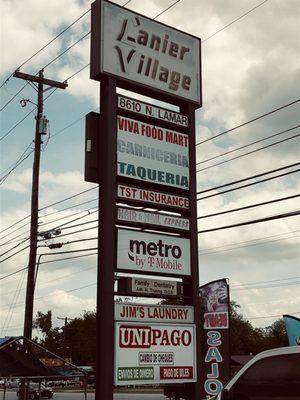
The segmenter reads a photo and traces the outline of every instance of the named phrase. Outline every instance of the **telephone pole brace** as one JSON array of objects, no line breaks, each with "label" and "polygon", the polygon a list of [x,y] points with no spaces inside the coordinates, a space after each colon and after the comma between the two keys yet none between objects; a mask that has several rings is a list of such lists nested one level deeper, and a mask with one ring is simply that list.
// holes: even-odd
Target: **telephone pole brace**
[{"label": "telephone pole brace", "polygon": [[[38,222],[38,207],[39,185],[40,158],[41,148],[41,138],[40,123],[43,116],[43,93],[53,87],[57,88],[64,89],[68,86],[66,82],[58,82],[44,78],[43,70],[40,71],[38,75],[30,75],[16,70],[12,76],[31,82],[37,91],[38,96],[36,120],[34,158],[32,178],[31,212],[30,243],[30,249],[28,267],[25,310],[24,327],[24,337],[32,340],[33,303],[34,299],[35,277],[37,246]],[[48,88],[44,89],[44,85],[48,86]]]}]

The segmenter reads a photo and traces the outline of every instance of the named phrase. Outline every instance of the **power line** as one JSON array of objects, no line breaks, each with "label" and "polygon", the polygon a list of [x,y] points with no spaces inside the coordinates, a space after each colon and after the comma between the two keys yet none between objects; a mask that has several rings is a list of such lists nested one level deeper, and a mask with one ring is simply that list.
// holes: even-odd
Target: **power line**
[{"label": "power line", "polygon": [[204,168],[199,169],[195,172],[198,172],[206,170],[229,162],[243,157],[257,152],[265,149],[282,143],[293,139],[299,136],[300,136],[300,134],[296,134],[296,135],[283,139],[279,141],[274,142],[270,144],[259,148],[240,155],[214,164]]},{"label": "power line", "polygon": [[[38,50],[31,56],[22,63],[18,68],[19,69],[22,67],[38,54],[48,46],[56,40],[62,35],[75,24],[81,19],[88,13],[90,12],[90,9],[87,10],[87,11],[80,16],[64,29],[52,39],[43,46]],[[4,86],[13,75],[14,72],[12,72],[8,78],[1,84],[0,89]]]},{"label": "power line", "polygon": [[208,189],[207,189],[197,192],[197,194],[200,194],[215,190],[228,186],[239,183],[241,183],[248,180],[260,177],[289,168],[294,167],[300,165],[300,161],[296,163],[290,164],[282,167],[266,171],[262,173],[254,175],[234,181],[224,184]]},{"label": "power line", "polygon": [[157,19],[160,16],[173,7],[182,0],[177,0],[168,7],[154,17],[153,16],[153,20]]},{"label": "power line", "polygon": [[28,269],[28,267],[26,267],[21,269],[20,269],[13,272],[9,274],[2,277],[0,277],[0,280],[2,280],[14,275],[19,273],[23,271]]},{"label": "power line", "polygon": [[[244,317],[247,319],[252,319],[250,320],[259,319],[269,318],[278,317],[283,317],[283,312],[282,314],[272,315],[261,316],[255,317]],[[295,311],[297,312],[291,311],[293,312],[289,312],[289,314],[300,314],[300,311]]]},{"label": "power line", "polygon": [[[49,221],[41,223],[39,223],[39,227],[41,227],[64,219],[69,218],[73,216],[81,214],[81,213],[93,210],[96,208],[98,209],[98,207],[94,207],[94,208],[87,209],[78,211],[72,214],[58,218],[57,218],[54,220]],[[74,208],[73,206],[72,208]]]},{"label": "power line", "polygon": [[279,202],[288,200],[299,197],[300,195],[300,194],[296,194],[296,195],[289,196],[275,199],[259,203],[249,205],[237,208],[224,211],[210,214],[205,215],[197,217],[197,219],[203,219],[205,218],[217,216],[225,214],[239,211],[256,207],[264,205],[266,205]]},{"label": "power line", "polygon": [[39,211],[46,209],[58,204],[62,204],[61,203],[71,199],[77,197],[90,191],[94,190],[99,187],[97,186],[95,186],[93,187],[80,192],[68,197],[58,201],[50,204],[50,205],[45,206],[39,209]]},{"label": "power line", "polygon": [[72,206],[66,207],[66,208],[51,212],[52,213],[45,214],[39,217],[41,218],[48,217],[58,213],[72,209],[76,208],[74,207],[79,207],[79,206],[87,204],[92,202],[98,200],[98,198],[93,198],[95,199],[90,200],[77,204],[76,204]]},{"label": "power line", "polygon": [[16,163],[12,169],[2,177],[0,179],[0,185],[4,183],[5,181],[9,176],[12,172],[16,170],[18,166],[19,166],[25,161],[29,158],[34,151],[32,148],[31,151],[25,156],[20,160],[17,162]]},{"label": "power line", "polygon": [[260,119],[270,115],[288,107],[297,103],[300,101],[300,99],[298,99],[291,102],[272,110],[264,114],[258,116],[252,119],[227,130],[220,133],[202,141],[197,143],[196,146],[217,138],[244,126],[245,126]]},{"label": "power line", "polygon": [[212,251],[208,252],[200,252],[201,256],[211,255],[213,254],[230,251],[238,249],[250,247],[263,245],[280,241],[292,239],[299,237],[300,236],[290,236],[292,237],[281,238],[267,241],[263,242],[259,242],[246,245],[238,246],[221,250]]},{"label": "power line", "polygon": [[0,263],[2,263],[7,260],[18,254],[23,251],[29,248],[30,246],[31,245],[27,245],[27,246],[14,253],[11,255],[0,261]]},{"label": "power line", "polygon": [[4,173],[6,172],[13,168],[16,164],[17,163],[19,162],[26,153],[29,148],[31,147],[32,143],[31,141],[29,144],[23,152],[16,161],[0,173],[2,174],[6,174]]},{"label": "power line", "polygon": [[[253,243],[254,246],[258,241],[258,244],[263,243],[267,243],[269,242],[264,240],[280,236],[288,235],[292,234],[297,233],[300,231],[298,230],[294,231],[292,231],[284,233],[273,235],[267,236],[260,238],[248,240],[240,242],[233,243],[221,245],[222,246],[216,246],[208,248],[199,249],[199,251],[202,254],[206,254],[201,252],[207,251],[219,249],[223,249],[230,246],[241,245],[243,245],[247,243]],[[288,239],[293,238],[294,236],[290,237],[287,238]],[[282,238],[283,241],[285,238]],[[264,241],[266,242],[261,242]]]},{"label": "power line", "polygon": [[[22,222],[26,219],[30,217],[30,215],[28,215],[24,217],[14,223],[8,227],[0,231],[0,233],[2,233],[10,229],[21,222]],[[2,239],[1,237],[0,241]]]},{"label": "power line", "polygon": [[292,211],[294,212],[285,213],[268,217],[248,221],[235,224],[222,226],[205,230],[201,230],[197,232],[201,234],[216,231],[233,228],[236,227],[244,226],[252,224],[260,223],[284,218],[293,217],[299,215],[300,213],[299,211]]},{"label": "power line", "polygon": [[242,149],[253,145],[269,139],[280,135],[288,132],[292,130],[296,129],[300,127],[300,125],[297,125],[293,127],[280,132],[269,136],[265,138],[260,139],[242,146],[235,148],[231,150],[215,156],[209,158],[202,161],[197,162],[196,165],[202,164],[212,160],[232,153]]},{"label": "power line", "polygon": [[86,37],[90,35],[90,31],[83,36],[66,49],[56,57],[43,67],[43,69],[46,69],[48,67],[58,59],[65,54],[76,45],[81,41],[86,38]]},{"label": "power line", "polygon": [[25,89],[27,85],[29,85],[28,81],[26,84],[25,82],[25,86],[24,84],[21,89],[8,100],[0,110],[1,113],[16,97],[18,97],[19,94]]},{"label": "power line", "polygon": [[227,193],[247,187],[251,186],[275,179],[295,173],[300,171],[300,169],[296,169],[296,170],[291,171],[277,175],[273,177],[266,178],[259,181],[254,182],[247,184],[239,186],[240,187],[233,188],[220,192],[210,195],[199,198],[196,200],[202,200],[206,199],[219,195],[226,193]]},{"label": "power line", "polygon": [[231,290],[233,290],[233,288],[239,288],[239,287],[243,288],[247,286],[261,284],[277,282],[290,280],[299,279],[300,279],[300,276],[294,276],[296,277],[283,278],[272,280],[263,281],[259,281],[248,283],[236,285],[231,285]]},{"label": "power line", "polygon": [[210,39],[233,24],[238,21],[240,20],[255,10],[260,7],[268,1],[269,0],[264,0],[264,1],[260,3],[243,14],[234,20],[232,21],[228,24],[221,28],[211,35],[206,38],[205,38],[201,41],[204,42]]},{"label": "power line", "polygon": [[14,129],[18,126],[31,114],[35,111],[36,107],[30,111],[20,120],[12,127],[1,137],[0,136],[0,141],[1,141],[7,137]]}]

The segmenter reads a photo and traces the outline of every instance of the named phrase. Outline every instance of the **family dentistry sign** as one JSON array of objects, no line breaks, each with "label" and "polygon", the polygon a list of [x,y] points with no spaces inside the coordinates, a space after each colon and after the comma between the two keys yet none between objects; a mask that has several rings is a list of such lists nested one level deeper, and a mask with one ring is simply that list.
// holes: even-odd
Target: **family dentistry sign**
[{"label": "family dentistry sign", "polygon": [[170,96],[177,97],[197,104],[201,103],[201,92],[200,87],[201,81],[200,72],[200,39],[182,32],[109,2],[103,2],[99,17],[100,28],[97,33],[99,37],[93,37],[95,45],[92,49],[92,54],[95,53],[94,64],[92,64],[92,78],[96,78],[100,74],[106,74],[116,77],[121,80],[148,87],[156,91],[163,92]]}]

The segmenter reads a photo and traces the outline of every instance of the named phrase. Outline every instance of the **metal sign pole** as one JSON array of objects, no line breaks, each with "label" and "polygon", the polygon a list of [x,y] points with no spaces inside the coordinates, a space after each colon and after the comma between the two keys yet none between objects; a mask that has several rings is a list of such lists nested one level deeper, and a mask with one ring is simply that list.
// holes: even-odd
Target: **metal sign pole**
[{"label": "metal sign pole", "polygon": [[116,154],[117,130],[117,106],[116,83],[115,79],[111,78],[106,78],[101,81],[100,104],[101,111],[99,132],[102,134],[100,139],[99,154],[99,169],[100,173],[99,188],[99,211],[98,244],[97,311],[97,348],[96,371],[96,400],[113,400],[114,352],[114,273],[116,262],[116,236],[115,232],[116,210],[116,180],[117,158]]},{"label": "metal sign pole", "polygon": [[190,285],[183,285],[184,291],[183,295],[190,295],[192,298],[192,304],[194,307],[194,321],[196,329],[196,345],[197,375],[197,382],[194,384],[188,384],[193,386],[191,399],[200,399],[200,390],[201,358],[201,332],[200,317],[201,313],[199,293],[199,266],[197,222],[197,200],[196,196],[197,188],[196,161],[196,140],[195,117],[195,107],[190,103],[180,107],[180,111],[188,115],[189,121],[189,144],[190,176],[190,222],[191,256],[191,278],[186,281],[190,281]]}]

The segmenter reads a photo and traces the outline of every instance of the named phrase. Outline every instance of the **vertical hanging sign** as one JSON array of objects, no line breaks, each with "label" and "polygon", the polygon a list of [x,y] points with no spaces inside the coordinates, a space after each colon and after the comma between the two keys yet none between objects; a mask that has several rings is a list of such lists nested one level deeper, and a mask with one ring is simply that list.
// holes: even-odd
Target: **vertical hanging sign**
[{"label": "vertical hanging sign", "polygon": [[200,295],[202,302],[204,327],[204,332],[202,344],[203,348],[203,363],[202,380],[201,385],[204,391],[205,395],[212,396],[216,395],[221,392],[223,386],[228,380],[230,376],[230,359],[229,336],[229,286],[226,279],[214,281],[200,287]]}]

